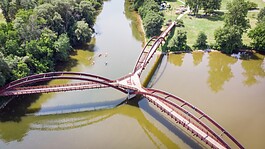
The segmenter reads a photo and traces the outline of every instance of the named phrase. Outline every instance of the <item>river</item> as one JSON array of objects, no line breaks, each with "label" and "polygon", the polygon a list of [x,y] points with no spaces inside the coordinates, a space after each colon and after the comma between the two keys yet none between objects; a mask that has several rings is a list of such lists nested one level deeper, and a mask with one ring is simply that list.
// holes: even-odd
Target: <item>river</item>
[{"label": "river", "polygon": [[[0,148],[10,149],[31,148],[119,148],[204,148],[206,147],[195,140],[163,116],[144,99],[140,101],[112,108],[124,100],[126,95],[112,89],[97,89],[57,93],[52,93],[33,96],[26,96],[20,99],[15,99],[5,108],[9,108],[5,116],[1,118],[0,127]],[[206,53],[200,52],[181,54],[172,54],[164,58],[151,84],[152,87],[166,91],[181,97],[202,110],[219,123],[247,148],[265,148],[265,127],[265,99],[265,63],[263,55],[255,54],[251,60],[239,60],[217,52]],[[104,1],[103,9],[97,18],[95,26],[96,34],[89,46],[83,47],[72,54],[71,59],[64,67],[57,68],[66,71],[85,72],[104,76],[112,79],[116,79],[131,72],[141,51],[143,44],[143,36],[135,22],[135,18],[127,11],[128,5],[122,0]],[[70,80],[50,81],[49,84],[70,83]],[[155,60],[155,55],[143,75],[147,74]],[[89,110],[103,107],[111,109],[90,111]],[[81,111],[85,112],[58,114],[71,111]]]}]

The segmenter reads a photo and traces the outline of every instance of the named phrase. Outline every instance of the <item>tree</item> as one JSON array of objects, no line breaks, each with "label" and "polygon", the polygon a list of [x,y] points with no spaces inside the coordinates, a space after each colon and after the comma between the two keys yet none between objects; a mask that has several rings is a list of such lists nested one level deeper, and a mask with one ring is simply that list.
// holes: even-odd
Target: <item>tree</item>
[{"label": "tree", "polygon": [[143,24],[146,34],[147,37],[151,37],[159,34],[162,31],[160,31],[164,20],[162,16],[152,11],[151,12],[147,14],[145,18],[143,20]]},{"label": "tree", "polygon": [[19,79],[25,77],[29,75],[30,71],[30,70],[27,65],[27,64],[21,61],[19,61],[16,66],[17,67],[12,69],[13,78],[14,76],[13,80]]},{"label": "tree", "polygon": [[96,11],[93,6],[91,2],[87,1],[81,1],[79,5],[79,10],[81,14],[81,17],[85,19],[86,23],[88,23],[90,28],[92,28],[94,24],[95,20],[95,15]]},{"label": "tree", "polygon": [[69,56],[69,52],[71,49],[70,42],[68,41],[70,41],[67,35],[68,34],[62,34],[62,36],[61,34],[56,42],[55,40],[53,47],[54,45],[55,53],[55,60],[58,61],[65,61],[67,60]]},{"label": "tree", "polygon": [[73,31],[74,33],[72,34],[74,34],[72,38],[73,42],[74,45],[87,43],[88,42],[91,40],[92,31],[91,28],[89,28],[88,24],[84,21],[78,21],[75,25]]},{"label": "tree", "polygon": [[8,23],[4,23],[0,24],[0,86],[13,80],[35,73],[43,73],[49,71],[53,71],[55,67],[55,64],[61,61],[67,61],[72,46],[82,44],[90,41],[93,32],[91,28],[93,26],[97,12],[104,0],[26,0],[0,0],[0,6],[5,16]]},{"label": "tree", "polygon": [[251,45],[257,50],[265,51],[265,20],[264,22],[258,23],[256,27],[249,32],[248,35],[252,40],[252,41]]},{"label": "tree", "polygon": [[205,33],[204,32],[200,32],[197,39],[195,44],[192,46],[196,49],[202,49],[203,50],[207,48],[207,37]]},{"label": "tree", "polygon": [[263,22],[261,21],[265,22],[265,7],[261,9],[259,13],[257,18],[258,22]]},{"label": "tree", "polygon": [[257,9],[258,5],[259,4],[253,3],[255,2],[246,1],[248,9],[248,10],[252,10]]},{"label": "tree", "polygon": [[0,4],[2,11],[2,12],[7,22],[11,22],[11,18],[9,12],[10,6],[10,2],[13,0],[2,0],[1,2],[0,0]]},{"label": "tree", "polygon": [[169,51],[182,51],[187,50],[187,32],[180,30],[178,30],[176,35],[169,41],[168,48]]},{"label": "tree", "polygon": [[220,9],[222,0],[203,0],[202,3],[202,9],[203,7],[205,14],[206,12],[206,16],[208,13],[211,13],[215,10],[219,10]]},{"label": "tree", "polygon": [[228,2],[227,6],[228,12],[225,16],[225,27],[236,26],[242,33],[246,31],[246,29],[250,28],[249,21],[247,18],[248,8],[247,3],[243,0],[233,0],[232,2]]},{"label": "tree", "polygon": [[10,70],[7,64],[4,59],[4,55],[0,52],[0,86],[3,86],[7,81],[10,77]]},{"label": "tree", "polygon": [[21,10],[23,9],[19,10],[16,16],[16,19],[12,22],[14,22],[14,29],[17,30],[21,40],[26,41],[35,40],[39,38],[41,34],[41,32],[44,27],[46,23],[44,19],[43,18],[39,18],[36,13],[31,10]]},{"label": "tree", "polygon": [[151,12],[155,12],[158,13],[159,11],[159,5],[153,0],[148,0],[144,1],[143,5],[138,9],[140,10],[138,10],[141,17],[144,18],[145,18],[147,14]]},{"label": "tree", "polygon": [[236,27],[234,26],[230,26],[232,27],[226,27],[218,29],[215,31],[214,35],[218,49],[225,53],[229,54],[233,52],[236,49],[241,47],[242,45],[242,32]]},{"label": "tree", "polygon": [[197,15],[202,6],[202,4],[203,0],[186,0],[186,3],[185,4],[190,7],[191,11],[195,14],[193,15]]},{"label": "tree", "polygon": [[80,17],[75,15],[74,10],[75,10],[74,7],[75,4],[72,4],[70,0],[56,0],[52,2],[55,7],[55,11],[60,14],[60,15],[62,19],[64,24],[63,24],[65,28],[66,31],[71,30],[71,29],[74,25],[77,22],[75,21],[80,21],[75,19],[76,18],[80,18]]}]

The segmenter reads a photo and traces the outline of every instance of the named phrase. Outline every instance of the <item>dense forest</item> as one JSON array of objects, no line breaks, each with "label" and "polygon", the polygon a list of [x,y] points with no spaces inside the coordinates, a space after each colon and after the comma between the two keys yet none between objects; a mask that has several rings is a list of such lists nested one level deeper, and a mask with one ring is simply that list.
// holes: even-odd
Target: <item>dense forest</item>
[{"label": "dense forest", "polygon": [[0,24],[0,87],[11,81],[33,74],[54,71],[56,64],[69,60],[69,54],[73,49],[72,47],[89,42],[93,33],[93,24],[94,26],[96,16],[99,12],[102,6],[103,0],[1,0],[0,5],[3,14],[5,18],[5,23]]}]

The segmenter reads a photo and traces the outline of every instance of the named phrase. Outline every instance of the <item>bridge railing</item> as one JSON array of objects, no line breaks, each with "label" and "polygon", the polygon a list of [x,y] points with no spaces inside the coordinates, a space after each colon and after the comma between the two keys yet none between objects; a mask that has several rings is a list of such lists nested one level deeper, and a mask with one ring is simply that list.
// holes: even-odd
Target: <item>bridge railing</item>
[{"label": "bridge railing", "polygon": [[0,89],[0,93],[5,90],[10,89],[15,87],[19,87],[25,85],[33,83],[46,81],[56,77],[58,76],[62,76],[71,75],[76,76],[78,77],[72,77],[75,78],[91,77],[100,80],[106,81],[108,82],[112,82],[114,81],[100,76],[89,74],[77,72],[48,72],[50,73],[46,73],[33,75],[11,82]]},{"label": "bridge railing", "polygon": [[[212,124],[219,130],[224,134],[241,149],[244,148],[234,137],[221,126],[209,116],[202,111],[186,101],[176,96],[163,91],[158,90],[154,89],[148,88],[148,91],[150,91],[152,95],[153,94],[158,93],[165,96],[164,98],[171,98],[178,101],[182,103],[181,107],[187,106],[193,111],[201,115],[201,118],[205,118],[206,120]],[[215,137],[219,137],[220,136],[215,133],[214,134]]]},{"label": "bridge railing", "polygon": [[[142,71],[146,66],[149,62],[151,58],[156,51],[156,50],[162,43],[162,41],[164,41],[166,36],[168,35],[171,30],[175,25],[177,23],[173,22],[168,26],[168,28],[161,33],[160,36],[157,37],[157,36],[151,38],[145,46],[142,51],[142,52],[139,57],[136,64],[134,69],[133,72],[135,73],[140,69],[141,69],[140,73],[141,75]],[[147,51],[145,51],[149,49],[147,48],[152,41],[154,41],[151,48]],[[146,54],[144,53],[149,52]]]}]

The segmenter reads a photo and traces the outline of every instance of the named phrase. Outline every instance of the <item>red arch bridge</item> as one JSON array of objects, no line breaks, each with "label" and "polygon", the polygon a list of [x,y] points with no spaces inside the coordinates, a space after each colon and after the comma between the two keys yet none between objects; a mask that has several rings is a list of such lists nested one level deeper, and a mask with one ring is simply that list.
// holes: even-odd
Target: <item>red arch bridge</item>
[{"label": "red arch bridge", "polygon": [[[0,96],[10,96],[28,94],[71,91],[75,90],[79,90],[111,87],[125,93],[134,94],[134,95],[139,94],[145,97],[151,103],[160,109],[178,124],[207,144],[212,148],[231,148],[227,141],[231,142],[239,148],[244,148],[234,137],[216,122],[206,114],[186,101],[178,97],[163,91],[143,87],[140,82],[140,77],[143,71],[156,51],[162,44],[166,37],[175,26],[175,21],[172,24],[168,26],[166,30],[162,32],[160,36],[151,38],[144,47],[138,59],[133,72],[117,80],[112,80],[99,76],[85,73],[69,72],[55,72],[33,75],[11,82],[0,89]],[[75,83],[59,85],[31,85],[37,83],[50,81],[51,80],[57,80],[59,79],[82,80],[82,83]],[[224,136],[226,137],[226,141],[224,140]]]}]

